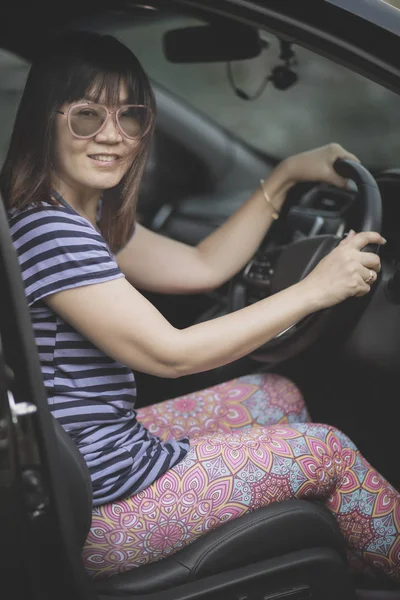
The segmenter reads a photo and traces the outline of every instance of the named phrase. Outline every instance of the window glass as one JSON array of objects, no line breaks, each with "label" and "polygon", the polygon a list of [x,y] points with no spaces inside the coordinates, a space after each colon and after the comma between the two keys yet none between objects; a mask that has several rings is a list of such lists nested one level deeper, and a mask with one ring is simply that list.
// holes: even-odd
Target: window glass
[{"label": "window glass", "polygon": [[385,1],[389,4],[396,8],[400,9],[400,0],[383,0]]},{"label": "window glass", "polygon": [[[134,21],[125,14],[119,19],[108,18],[79,24],[78,28],[102,30],[114,34],[134,51],[154,82],[158,82],[254,148],[266,154],[279,159],[300,151],[335,141],[352,151],[371,169],[398,166],[400,162],[400,111],[398,95],[333,62],[298,46],[293,46],[296,64],[292,67],[297,76],[297,82],[285,91],[277,90],[270,81],[256,100],[245,101],[238,97],[230,84],[225,63],[202,63],[174,64],[166,59],[163,50],[163,35],[168,29],[201,24],[199,20],[185,16],[162,16],[152,13],[149,18]],[[4,158],[14,118],[29,65],[18,57],[0,50],[0,116],[1,122],[0,145],[0,162]],[[274,67],[281,65],[279,40],[263,31],[259,33],[269,46],[257,58],[232,63],[231,68],[235,86],[250,95],[255,93]]]},{"label": "window glass", "polygon": [[[279,158],[333,141],[340,143],[355,154],[372,169],[400,164],[400,119],[399,100],[396,94],[346,68],[298,46],[293,46],[296,63],[293,68],[298,77],[297,83],[285,91],[277,90],[270,81],[258,99],[245,102],[234,93],[227,76],[227,65],[223,63],[177,64],[169,62],[164,56],[162,40],[165,32],[169,29],[201,23],[185,16],[140,23],[130,27],[113,27],[111,31],[134,51],[153,80],[160,83],[255,148],[265,153]],[[281,64],[279,41],[273,36],[261,31],[261,35],[270,47],[254,59],[232,63],[232,72],[236,87],[250,95],[254,94],[274,67]]]},{"label": "window glass", "polygon": [[20,58],[0,48],[0,166],[5,158],[15,116],[26,79],[29,67],[28,63]]}]

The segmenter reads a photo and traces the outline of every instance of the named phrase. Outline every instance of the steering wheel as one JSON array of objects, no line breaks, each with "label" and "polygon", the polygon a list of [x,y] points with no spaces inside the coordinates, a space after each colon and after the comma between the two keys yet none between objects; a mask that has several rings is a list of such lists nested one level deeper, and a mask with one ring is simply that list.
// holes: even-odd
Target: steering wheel
[{"label": "steering wheel", "polygon": [[[342,238],[336,235],[328,234],[309,237],[280,247],[270,247],[261,245],[259,250],[241,273],[232,283],[230,294],[230,310],[235,311],[244,307],[249,303],[248,299],[255,285],[259,290],[263,285],[265,292],[264,297],[274,294],[298,282],[309,274],[316,264],[338,245]],[[330,308],[318,311],[294,324],[252,353],[252,357],[260,361],[275,363],[293,357],[314,343],[335,319],[339,315],[343,318],[343,307],[351,307],[350,313],[354,314],[355,305],[359,315],[367,304],[361,301],[369,295],[359,298],[352,298]],[[359,224],[358,230],[381,232],[382,222],[382,202],[378,185],[369,171],[356,161],[337,159],[333,165],[336,172],[344,178],[352,180],[357,185],[357,192],[351,207],[353,213]],[[379,252],[379,245],[364,247],[365,251]]]}]

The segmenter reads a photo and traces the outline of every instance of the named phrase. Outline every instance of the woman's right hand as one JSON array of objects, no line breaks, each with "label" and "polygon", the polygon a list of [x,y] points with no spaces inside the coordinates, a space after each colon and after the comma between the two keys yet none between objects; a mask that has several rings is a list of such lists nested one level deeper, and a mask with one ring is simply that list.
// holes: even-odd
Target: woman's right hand
[{"label": "woman's right hand", "polygon": [[387,242],[378,232],[364,232],[356,233],[351,230],[347,237],[341,241],[339,245],[320,261],[310,274],[300,282],[306,285],[320,308],[325,308],[335,305],[348,298],[362,296],[368,293],[376,279],[381,267],[380,259],[377,254],[361,250],[369,244],[383,244]]}]

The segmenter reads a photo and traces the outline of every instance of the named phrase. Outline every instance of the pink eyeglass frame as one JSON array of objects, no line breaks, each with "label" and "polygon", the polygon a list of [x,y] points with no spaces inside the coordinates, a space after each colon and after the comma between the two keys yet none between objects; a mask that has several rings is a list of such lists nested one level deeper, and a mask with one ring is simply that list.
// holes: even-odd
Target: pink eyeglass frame
[{"label": "pink eyeglass frame", "polygon": [[[80,103],[72,104],[67,111],[63,111],[57,110],[56,113],[67,116],[67,122],[70,133],[76,138],[81,139],[89,139],[94,137],[104,129],[111,115],[115,113],[115,119],[119,132],[125,137],[132,140],[139,138],[137,137],[143,138],[148,132],[151,126],[151,120],[145,132],[138,136],[128,136],[121,126],[118,115],[120,111],[128,107],[141,108],[145,108],[152,116],[152,111],[148,106],[144,105],[127,104],[121,106],[115,111],[110,111],[106,105],[95,103],[86,102],[84,103]],[[76,134],[71,127],[71,111],[78,107],[82,107],[86,106],[98,106],[106,110],[106,118],[98,130],[91,135],[83,136]]]}]

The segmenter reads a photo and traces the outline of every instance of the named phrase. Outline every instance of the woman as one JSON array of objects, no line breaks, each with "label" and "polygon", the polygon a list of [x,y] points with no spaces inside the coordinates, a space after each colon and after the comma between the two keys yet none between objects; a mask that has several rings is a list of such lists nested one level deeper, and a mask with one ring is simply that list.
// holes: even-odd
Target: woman
[{"label": "woman", "polygon": [[159,236],[134,222],[135,201],[154,126],[155,104],[149,81],[132,53],[112,37],[80,32],[64,36],[31,69],[18,112],[9,151],[1,177],[1,189],[8,206],[10,226],[23,277],[51,411],[75,441],[90,468],[94,498],[93,524],[84,549],[84,561],[92,576],[107,576],[167,556],[220,524],[265,504],[293,497],[322,499],[337,519],[348,545],[360,559],[396,582],[399,578],[400,510],[399,494],[371,467],[345,435],[330,426],[311,424],[300,392],[290,381],[275,375],[250,375],[200,392],[135,411],[134,370],[171,378],[215,368],[245,356],[299,319],[350,297],[368,293],[381,267],[377,255],[360,251],[366,244],[386,242],[377,232],[351,233],[300,283],[235,313],[181,330],[174,329],[136,288],[166,293],[203,292],[217,287],[237,273],[253,255],[282,206],[290,186],[303,179],[346,185],[331,166],[338,157],[358,159],[335,143],[284,160],[234,215],[195,248]]}]

